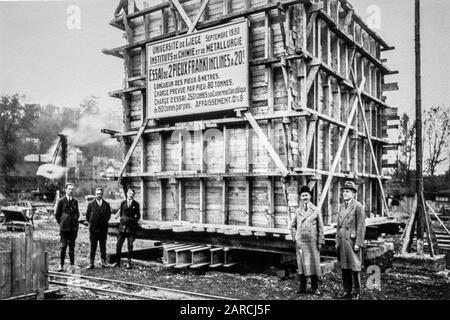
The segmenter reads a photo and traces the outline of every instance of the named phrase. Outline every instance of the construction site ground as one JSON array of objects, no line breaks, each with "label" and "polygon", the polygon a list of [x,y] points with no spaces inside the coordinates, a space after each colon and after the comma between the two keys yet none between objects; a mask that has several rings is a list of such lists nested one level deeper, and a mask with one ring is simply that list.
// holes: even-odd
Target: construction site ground
[{"label": "construction site ground", "polygon": [[[336,299],[341,290],[341,276],[339,272],[333,272],[324,276],[320,285],[323,296],[314,296],[310,294],[300,295],[296,294],[298,283],[293,276],[286,278],[282,278],[276,275],[256,273],[234,273],[209,269],[186,272],[176,269],[163,267],[158,261],[144,265],[135,265],[132,270],[113,268],[103,269],[99,267],[93,270],[87,270],[90,248],[88,227],[80,225],[76,248],[76,267],[79,274],[133,282],[163,287],[179,289],[240,299],[273,300],[291,300]],[[393,269],[390,264],[392,253],[384,256],[375,262],[381,268],[381,290],[367,288],[366,284],[370,274],[365,270],[361,273],[363,286],[362,299],[373,300],[433,299],[445,300],[450,299],[450,279],[447,272],[436,274],[423,271],[412,271]],[[35,221],[36,228],[34,232],[34,238],[43,243],[48,253],[50,271],[56,271],[59,265],[59,231],[58,226],[54,218],[42,218]],[[60,299],[102,299],[119,298],[75,288],[63,288]],[[7,232],[6,227],[0,226],[0,251],[10,250],[10,238],[22,236],[23,232]],[[109,235],[107,245],[107,251],[112,254],[115,250],[116,238]],[[135,240],[135,249],[144,249],[149,247],[150,243],[144,240]],[[98,267],[99,261],[99,253],[97,253],[96,262]]]}]

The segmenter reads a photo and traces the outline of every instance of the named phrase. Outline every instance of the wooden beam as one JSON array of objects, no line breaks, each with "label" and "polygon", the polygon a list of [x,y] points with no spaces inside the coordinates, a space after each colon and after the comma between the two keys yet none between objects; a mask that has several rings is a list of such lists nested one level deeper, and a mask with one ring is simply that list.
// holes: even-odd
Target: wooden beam
[{"label": "wooden beam", "polygon": [[318,13],[316,11],[312,13],[311,14],[308,21],[306,29],[306,37],[309,37],[313,29],[314,24],[317,18]]},{"label": "wooden beam", "polygon": [[289,173],[288,169],[285,166],[277,153],[269,142],[267,138],[258,124],[256,120],[253,116],[249,111],[245,111],[244,115],[249,122],[250,124],[257,134],[262,143],[265,147],[269,154],[271,156],[279,170],[280,170],[283,176],[287,176]]},{"label": "wooden beam", "polygon": [[[320,199],[318,205],[318,211],[320,211],[327,196],[328,190],[330,186],[335,172],[340,160],[342,152],[350,130],[350,127],[354,119],[357,109],[358,104],[358,100],[355,99],[350,113],[348,118],[347,123],[336,154],[335,153],[333,163],[330,170],[330,174],[327,179],[323,188],[320,195]],[[361,82],[356,92],[360,92],[364,87],[365,82],[365,78],[363,77]]]},{"label": "wooden beam", "polygon": [[[373,145],[371,139],[366,140],[368,141],[369,146],[372,157],[373,163],[375,170],[375,172],[378,178],[377,178],[379,185],[382,199],[386,212],[386,214],[389,214],[389,207],[388,207],[385,195],[384,190],[383,184],[380,177],[380,172],[379,170],[377,157],[374,151]],[[368,126],[367,121],[365,114],[364,106],[362,101],[361,94],[358,90],[356,93],[359,103],[362,118],[364,126],[366,133],[366,135],[370,136],[371,135],[370,130]],[[354,74],[352,69],[353,78],[355,78]]]},{"label": "wooden beam", "polygon": [[209,0],[203,0],[203,2],[196,16],[192,22],[191,25],[188,30],[188,34],[192,33],[196,28],[197,24],[198,23],[206,8],[209,2]]},{"label": "wooden beam", "polygon": [[382,91],[398,91],[399,89],[398,83],[387,83],[383,84],[383,86]]},{"label": "wooden beam", "polygon": [[[190,19],[186,12],[180,3],[179,0],[170,0],[172,4],[173,4],[180,15],[186,24],[188,28],[188,30],[196,28],[195,27],[195,26],[193,27]],[[190,33],[189,31],[188,33]]]},{"label": "wooden beam", "polygon": [[308,122],[308,128],[306,142],[306,161],[305,166],[307,166],[309,161],[310,156],[312,151],[313,142],[316,131],[317,118]]},{"label": "wooden beam", "polygon": [[140,139],[141,138],[148,123],[149,119],[146,119],[144,123],[139,130],[138,133],[125,158],[121,168],[119,172],[119,178],[121,178],[130,159]]},{"label": "wooden beam", "polygon": [[102,53],[106,55],[110,55],[118,58],[122,58],[123,60],[124,56],[122,53],[121,53],[114,50],[108,49],[102,49]]},{"label": "wooden beam", "polygon": [[313,65],[310,70],[306,81],[306,95],[308,94],[313,84],[320,69],[320,65]]}]

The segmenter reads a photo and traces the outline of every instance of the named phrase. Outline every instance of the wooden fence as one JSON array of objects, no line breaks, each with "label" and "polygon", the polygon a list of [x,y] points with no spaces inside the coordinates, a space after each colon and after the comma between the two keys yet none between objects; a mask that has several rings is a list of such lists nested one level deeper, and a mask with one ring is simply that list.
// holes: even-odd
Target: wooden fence
[{"label": "wooden fence", "polygon": [[27,227],[25,231],[25,237],[11,239],[11,251],[4,252],[0,252],[0,299],[28,296],[35,293],[37,299],[43,299],[45,290],[48,289],[48,257],[41,244],[33,240],[33,228]]}]

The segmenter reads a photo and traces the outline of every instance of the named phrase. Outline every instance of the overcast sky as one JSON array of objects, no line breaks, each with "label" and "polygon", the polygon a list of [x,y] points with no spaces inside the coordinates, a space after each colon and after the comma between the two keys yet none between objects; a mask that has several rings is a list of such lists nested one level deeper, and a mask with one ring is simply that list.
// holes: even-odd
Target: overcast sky
[{"label": "overcast sky", "polygon": [[[103,55],[100,49],[117,47],[123,44],[122,32],[108,24],[111,19],[118,0],[87,0],[83,1],[0,1],[0,92],[22,92],[29,97],[29,101],[43,104],[50,103],[62,106],[78,106],[84,97],[93,94],[103,97],[102,102],[119,107],[119,101],[107,97],[107,92],[122,88],[123,68],[121,59]],[[381,16],[381,29],[376,31],[391,45],[395,46],[397,50],[384,53],[384,57],[388,59],[388,65],[391,69],[400,71],[400,75],[390,76],[387,82],[398,81],[401,91],[388,93],[389,103],[400,108],[401,112],[414,113],[414,0],[395,1],[387,0],[359,0],[353,2],[358,13],[366,19],[369,15],[366,10],[372,5],[379,5]],[[450,83],[447,79],[450,72],[449,58],[450,54],[450,38],[448,34],[450,27],[450,1],[444,0],[422,0],[423,38],[423,105],[440,104],[450,104]],[[81,28],[71,30],[66,25],[69,14],[67,10],[73,3],[80,8],[81,18]]]},{"label": "overcast sky", "polygon": [[[73,107],[79,105],[87,95],[98,95],[103,105],[120,108],[120,101],[109,97],[106,92],[123,88],[123,63],[121,59],[101,54],[101,49],[117,47],[124,44],[121,31],[108,24],[111,19],[118,0],[50,1],[0,1],[0,93],[22,93],[28,95],[28,102]],[[383,57],[388,59],[387,65],[393,70],[399,70],[400,74],[388,77],[387,82],[399,82],[400,90],[386,94],[390,105],[399,107],[400,113],[406,112],[414,116],[414,0],[356,0],[352,1],[358,14],[365,19],[369,18],[368,7],[375,5],[379,7],[381,27],[376,30],[390,45],[395,46],[396,50],[383,53]],[[423,106],[435,104],[450,104],[450,83],[448,79],[450,72],[450,37],[448,33],[450,29],[450,0],[422,0],[423,91]],[[75,5],[80,9],[81,19],[81,29],[69,29],[66,24],[70,15],[67,11],[71,5]],[[138,5],[142,8],[142,0],[137,0]],[[161,0],[151,0],[150,5]]]}]

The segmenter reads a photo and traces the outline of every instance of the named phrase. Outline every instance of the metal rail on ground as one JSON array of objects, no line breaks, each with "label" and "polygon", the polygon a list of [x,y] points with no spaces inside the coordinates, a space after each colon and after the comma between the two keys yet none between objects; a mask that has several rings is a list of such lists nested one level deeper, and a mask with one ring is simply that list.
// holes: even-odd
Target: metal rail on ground
[{"label": "metal rail on ground", "polygon": [[[49,271],[49,276],[53,277],[68,278],[80,279],[89,280],[100,282],[106,282],[138,287],[145,289],[149,289],[163,293],[163,292],[167,292],[181,294],[197,298],[200,298],[212,300],[237,300],[232,298],[193,292],[170,288],[166,288],[162,287],[130,282],[119,280],[103,278],[83,275],[54,272]],[[147,296],[141,296],[142,298],[147,298],[154,299]],[[92,289],[97,291],[97,288],[86,287]],[[50,281],[50,283],[54,283],[56,281]],[[62,286],[67,283],[62,282]],[[106,288],[101,290],[107,290]],[[116,293],[120,295],[120,292]],[[79,284],[75,286],[80,286]]]}]

